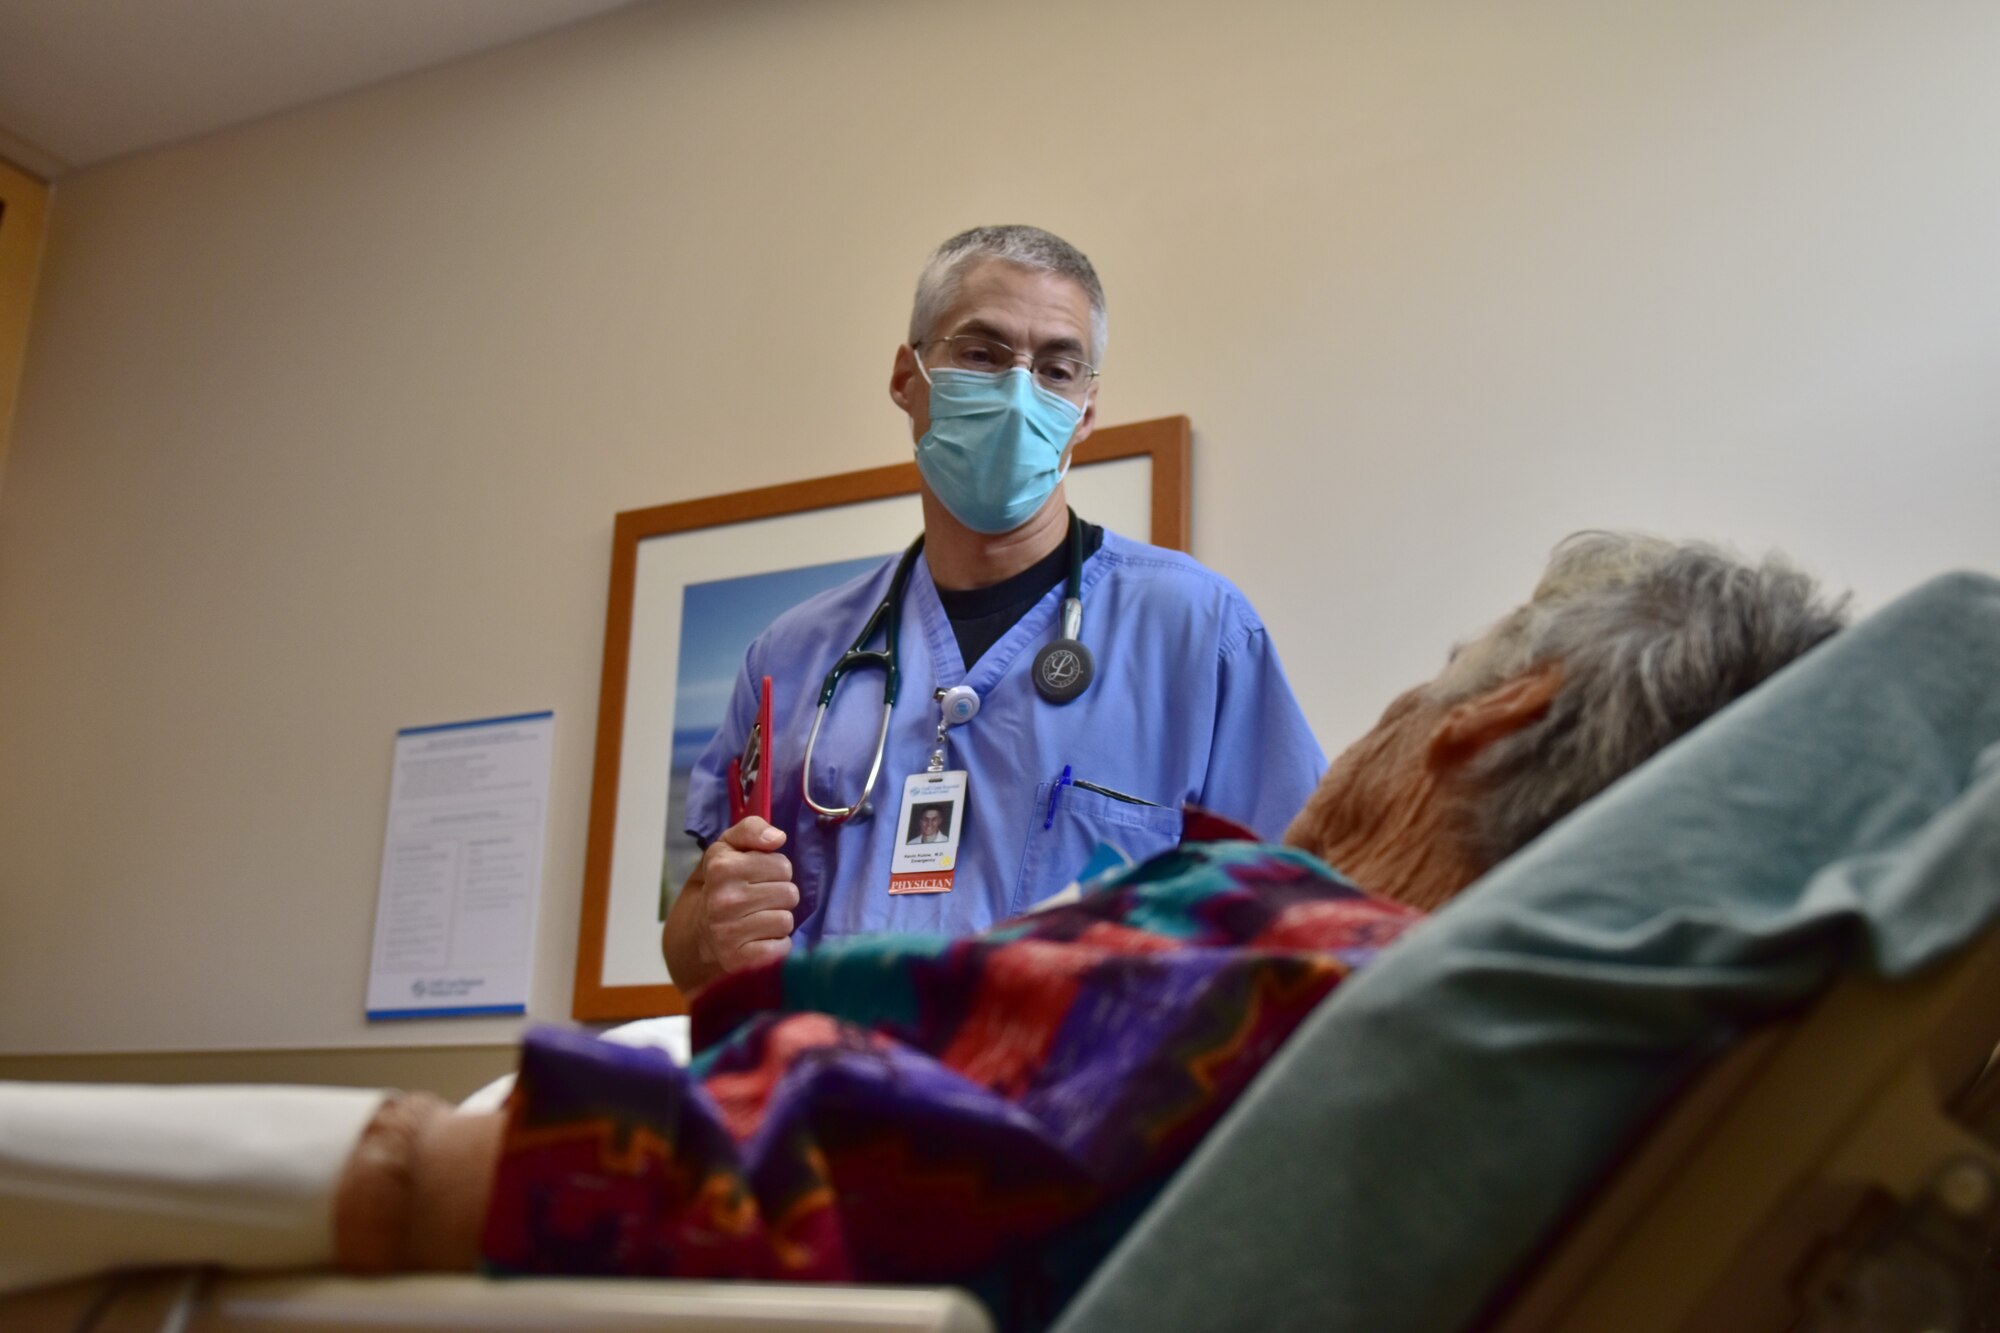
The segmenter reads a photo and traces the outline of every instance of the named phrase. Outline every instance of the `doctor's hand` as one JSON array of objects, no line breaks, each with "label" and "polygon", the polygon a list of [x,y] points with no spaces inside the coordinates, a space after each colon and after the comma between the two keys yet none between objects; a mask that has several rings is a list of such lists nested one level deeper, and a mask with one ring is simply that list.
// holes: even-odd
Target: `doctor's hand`
[{"label": "doctor's hand", "polygon": [[671,908],[663,932],[662,949],[672,980],[685,994],[727,973],[786,956],[791,950],[792,910],[800,902],[789,859],[777,851],[786,841],[785,832],[752,815],[728,829],[708,848]]}]

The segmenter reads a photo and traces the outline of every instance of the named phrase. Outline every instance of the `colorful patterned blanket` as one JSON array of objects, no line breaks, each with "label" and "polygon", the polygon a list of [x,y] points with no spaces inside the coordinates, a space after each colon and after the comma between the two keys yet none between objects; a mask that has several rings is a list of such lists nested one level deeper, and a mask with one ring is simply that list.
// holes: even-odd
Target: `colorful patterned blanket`
[{"label": "colorful patterned blanket", "polygon": [[529,1035],[483,1239],[489,1265],[503,1272],[973,1283],[1009,1324],[1041,1322],[1321,999],[1419,918],[1412,910],[1367,896],[1307,853],[1251,841],[1192,842],[1093,885],[1080,902],[1019,918],[970,939],[894,936],[840,941],[716,983],[694,1005],[695,1062],[683,1071],[663,1056],[553,1029]]}]

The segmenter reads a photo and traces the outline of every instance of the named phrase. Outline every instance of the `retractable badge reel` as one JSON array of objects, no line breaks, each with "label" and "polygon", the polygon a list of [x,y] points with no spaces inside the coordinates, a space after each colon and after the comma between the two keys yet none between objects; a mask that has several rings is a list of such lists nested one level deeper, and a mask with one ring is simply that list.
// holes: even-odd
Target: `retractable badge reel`
[{"label": "retractable badge reel", "polygon": [[[939,699],[943,721],[946,726],[958,726],[969,722],[978,715],[981,703],[980,696],[971,687],[961,684],[939,692]],[[940,759],[939,768],[943,767]]]}]

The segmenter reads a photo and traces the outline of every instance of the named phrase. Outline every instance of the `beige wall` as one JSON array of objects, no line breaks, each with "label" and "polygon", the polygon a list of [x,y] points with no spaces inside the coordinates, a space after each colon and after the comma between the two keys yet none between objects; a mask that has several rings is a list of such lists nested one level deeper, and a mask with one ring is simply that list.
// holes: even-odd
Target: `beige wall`
[{"label": "beige wall", "polygon": [[534,1013],[562,1017],[571,980],[612,513],[620,509],[895,460],[906,446],[883,388],[918,261],[947,232],[985,220],[1034,220],[1074,238],[1099,261],[1114,303],[1106,419],[1187,412],[1196,424],[1195,549],[1259,603],[1329,749],[1527,584],[1551,541],[1579,525],[1630,525],[1786,547],[1875,603],[1945,566],[2000,567],[2000,247],[2000,11],[1986,4],[1397,4],[1020,3],[1006,8],[764,1],[651,8],[61,182],[0,519],[0,1053],[504,1042],[512,1023],[459,1021],[369,1029],[359,1017],[394,730],[404,725],[554,707],[559,725]]}]

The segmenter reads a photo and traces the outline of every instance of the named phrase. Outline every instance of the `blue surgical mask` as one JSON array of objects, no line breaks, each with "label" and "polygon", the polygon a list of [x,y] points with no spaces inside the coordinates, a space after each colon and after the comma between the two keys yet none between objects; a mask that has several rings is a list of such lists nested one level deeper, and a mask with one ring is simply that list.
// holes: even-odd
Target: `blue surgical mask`
[{"label": "blue surgical mask", "polygon": [[1000,534],[1021,526],[1041,508],[1065,475],[1064,451],[1082,415],[1081,407],[1042,387],[1024,367],[997,374],[948,368],[929,370],[918,364],[929,385],[930,427],[916,444],[916,463],[933,493],[960,522],[977,533]]}]

